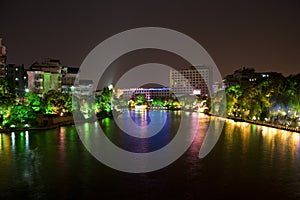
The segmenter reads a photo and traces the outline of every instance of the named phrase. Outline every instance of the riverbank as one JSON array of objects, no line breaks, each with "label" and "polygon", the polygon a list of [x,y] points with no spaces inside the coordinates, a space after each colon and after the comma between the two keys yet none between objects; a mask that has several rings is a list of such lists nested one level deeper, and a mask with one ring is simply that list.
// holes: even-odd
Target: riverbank
[{"label": "riverbank", "polygon": [[212,116],[219,117],[221,118],[234,120],[236,122],[244,122],[252,124],[264,126],[278,129],[283,130],[294,132],[300,133],[300,129],[298,128],[290,127],[281,125],[273,124],[268,123],[260,121],[256,121],[247,119],[231,117],[230,116],[224,117],[219,116],[210,114],[208,114],[206,115]]},{"label": "riverbank", "polygon": [[[12,128],[0,129],[0,133],[23,132],[21,131],[34,131],[45,130],[49,130],[61,127],[62,126],[66,126],[73,125],[75,124],[73,116],[66,116],[62,117],[57,117],[51,118],[51,120],[48,118],[41,119],[41,121],[46,121],[44,126],[28,127]],[[95,117],[97,118],[85,119],[75,122],[77,123],[94,122],[98,120],[101,120],[107,117],[112,117],[109,115],[103,115],[99,116]]]},{"label": "riverbank", "polygon": [[[0,129],[0,133],[20,132],[25,131],[32,131],[47,130],[54,129],[59,127],[64,126],[74,125],[75,123],[73,117],[74,116],[67,116],[63,117],[59,117],[53,118],[51,119],[51,123],[45,123],[48,125],[36,127],[28,127],[16,128]],[[281,125],[272,124],[264,122],[240,118],[227,116],[228,117],[216,116],[218,115],[213,115],[210,113],[206,113],[206,115],[211,116],[217,117],[221,118],[234,120],[236,122],[244,122],[259,125],[278,129],[283,130],[300,133],[300,129]],[[113,117],[110,115],[101,115],[94,119],[88,119],[80,121],[77,122],[79,123],[92,122],[99,120],[101,120],[107,117]]]}]

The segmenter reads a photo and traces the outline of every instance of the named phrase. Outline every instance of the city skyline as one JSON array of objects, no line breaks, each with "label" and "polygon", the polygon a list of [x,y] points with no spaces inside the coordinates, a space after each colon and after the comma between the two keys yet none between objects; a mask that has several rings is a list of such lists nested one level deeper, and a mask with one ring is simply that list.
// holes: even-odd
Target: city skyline
[{"label": "city skyline", "polygon": [[[27,68],[33,63],[48,57],[61,59],[65,65],[79,67],[83,60],[94,47],[107,38],[120,32],[133,28],[149,26],[165,27],[179,31],[190,36],[200,43],[209,53],[217,65],[223,77],[242,67],[252,67],[258,71],[275,71],[286,75],[298,73],[300,64],[298,57],[300,44],[299,5],[298,1],[289,1],[280,3],[268,1],[261,2],[257,1],[235,2],[188,2],[183,4],[178,2],[171,3],[154,1],[141,3],[136,1],[124,2],[106,2],[102,3],[94,2],[89,3],[72,1],[72,3],[60,2],[43,3],[37,2],[19,2],[12,1],[2,3],[2,13],[6,17],[0,35],[8,51],[7,63],[22,64]],[[143,51],[137,56],[132,56],[126,59],[125,63],[146,63],[149,55]],[[161,56],[156,61],[162,63],[166,63],[170,66],[187,66],[172,59]],[[124,62],[116,61],[122,68]]]}]

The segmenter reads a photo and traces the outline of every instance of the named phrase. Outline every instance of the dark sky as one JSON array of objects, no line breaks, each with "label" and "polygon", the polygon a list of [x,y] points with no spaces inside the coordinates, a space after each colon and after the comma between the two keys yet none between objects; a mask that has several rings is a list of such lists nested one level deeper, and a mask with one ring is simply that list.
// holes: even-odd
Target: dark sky
[{"label": "dark sky", "polygon": [[140,0],[136,1],[75,1],[38,1],[34,0],[28,1],[0,0],[1,18],[0,35],[8,49],[8,63],[25,64],[27,67],[35,61],[40,61],[47,57],[57,58],[61,59],[64,65],[79,66],[88,53],[98,44],[107,38],[119,32],[134,28],[147,26],[164,27],[176,30],[186,34],[198,41],[208,52],[214,60],[219,68],[222,75],[226,75],[241,67],[254,67],[259,71],[277,71],[286,75],[300,73],[300,0],[282,2],[253,0],[237,1],[215,1],[211,0],[185,1]]}]

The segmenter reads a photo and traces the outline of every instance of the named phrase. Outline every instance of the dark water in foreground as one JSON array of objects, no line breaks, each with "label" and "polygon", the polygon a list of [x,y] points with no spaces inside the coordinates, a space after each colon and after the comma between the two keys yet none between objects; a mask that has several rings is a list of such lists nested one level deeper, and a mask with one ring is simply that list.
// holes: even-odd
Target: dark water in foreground
[{"label": "dark water in foreground", "polygon": [[[133,174],[116,171],[102,164],[93,157],[85,148],[77,134],[75,126],[68,126],[46,131],[34,132],[26,132],[7,134],[0,134],[0,199],[82,199],[95,198],[102,199],[106,198],[113,199],[225,199],[300,199],[300,134],[244,123],[226,120],[224,128],[219,140],[211,153],[203,159],[198,158],[199,147],[201,146],[209,120],[215,123],[222,119],[212,118],[194,113],[190,115],[191,121],[200,123],[200,129],[192,145],[178,160],[167,167],[155,172],[140,174]],[[178,125],[178,113],[168,112],[165,127],[159,135],[151,140],[141,140],[137,141],[128,139],[116,126],[113,120],[107,119],[102,120],[101,124],[110,139],[117,145],[134,152],[145,152],[161,148],[174,137],[175,130]],[[144,125],[155,120],[156,113],[150,120],[142,114],[132,114],[126,113],[121,117],[133,119],[138,125]]]}]

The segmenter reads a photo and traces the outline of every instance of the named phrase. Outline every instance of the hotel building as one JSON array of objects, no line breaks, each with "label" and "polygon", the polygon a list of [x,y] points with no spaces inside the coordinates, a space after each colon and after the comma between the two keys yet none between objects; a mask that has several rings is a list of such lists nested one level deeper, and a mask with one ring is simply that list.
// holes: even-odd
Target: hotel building
[{"label": "hotel building", "polygon": [[173,93],[177,96],[188,95],[198,95],[205,96],[209,95],[209,91],[212,84],[211,83],[211,71],[209,67],[202,65],[200,66],[191,66],[191,67],[187,69],[175,70],[170,70],[170,88]]}]

